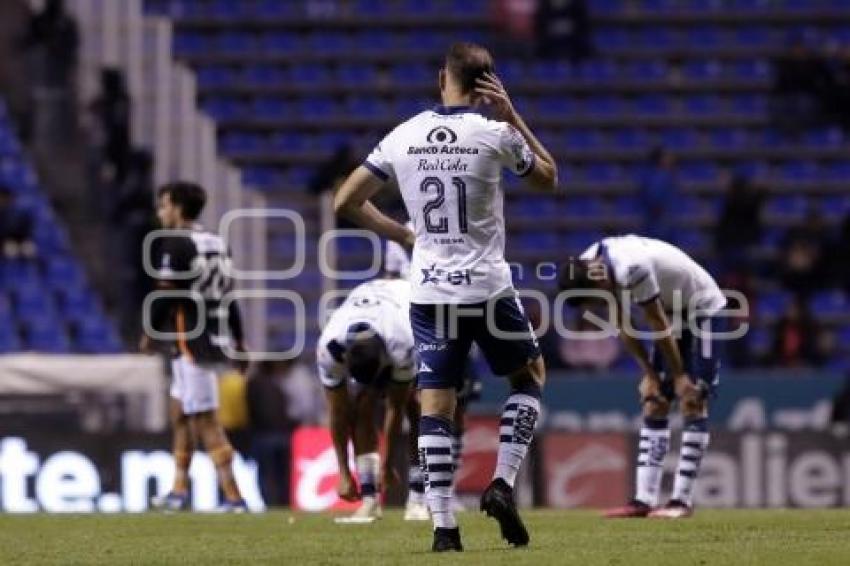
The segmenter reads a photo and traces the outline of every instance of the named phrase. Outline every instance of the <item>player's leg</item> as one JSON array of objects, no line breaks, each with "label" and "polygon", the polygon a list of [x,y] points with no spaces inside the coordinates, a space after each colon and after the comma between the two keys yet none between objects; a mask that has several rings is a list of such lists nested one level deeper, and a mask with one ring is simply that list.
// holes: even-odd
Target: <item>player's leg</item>
[{"label": "player's leg", "polygon": [[189,469],[194,449],[194,444],[188,420],[182,409],[182,404],[179,400],[172,398],[169,405],[169,418],[172,428],[172,449],[174,464],[174,479],[170,492],[151,498],[151,508],[172,511],[187,509],[189,505]]},{"label": "player's leg", "polygon": [[[660,502],[661,488],[664,470],[664,462],[668,452],[670,443],[669,413],[672,399],[674,395],[671,384],[663,380],[660,391],[655,381],[644,376],[638,388],[640,397],[643,422],[638,439],[638,455],[635,472],[635,493],[633,499],[622,507],[609,510],[604,515],[609,518],[646,518]],[[652,354],[652,361],[654,369],[659,376],[664,376],[663,355],[657,347]]]},{"label": "player's leg", "polygon": [[503,537],[511,544],[519,546],[528,545],[529,535],[518,513],[514,499],[514,486],[518,472],[528,453],[541,408],[542,388],[545,382],[545,367],[536,337],[521,304],[516,296],[507,296],[488,301],[486,321],[477,331],[476,340],[494,373],[508,378],[511,386],[511,392],[503,407],[500,423],[499,446],[493,480],[481,498],[481,510],[498,520]]},{"label": "player's leg", "polygon": [[462,398],[463,393],[462,389],[459,394],[454,416],[454,428],[452,440],[452,457],[453,469],[455,474],[454,481],[452,488],[452,505],[455,512],[465,511],[465,509],[458,499],[456,493],[456,484],[462,460],[463,446],[463,438],[465,431],[465,414],[467,404],[465,398]]},{"label": "player's leg", "polygon": [[420,396],[421,411],[418,442],[419,459],[425,482],[425,496],[434,526],[434,539],[432,551],[462,550],[458,525],[451,507],[451,490],[453,482],[452,446],[453,420],[456,402],[456,387],[461,375],[462,365],[471,345],[471,338],[464,333],[465,322],[457,315],[457,310],[441,305],[424,305],[412,304],[411,309],[411,324],[419,357],[417,380]]},{"label": "player's leg", "polygon": [[683,356],[692,382],[677,384],[676,391],[684,423],[682,442],[671,499],[665,507],[654,512],[651,516],[662,518],[682,518],[691,516],[693,508],[693,489],[698,476],[702,460],[709,444],[710,436],[708,429],[708,399],[718,384],[718,375],[719,363],[716,354],[716,343],[713,339],[714,321],[710,318],[694,322],[697,327],[693,333],[689,328],[683,329]]},{"label": "player's leg", "polygon": [[408,486],[408,497],[405,509],[404,520],[409,521],[428,521],[430,517],[425,499],[424,475],[419,460],[418,444],[419,428],[419,419],[421,414],[417,391],[411,390],[405,409],[409,427],[408,439],[409,459]]},{"label": "player's leg", "polygon": [[240,512],[247,510],[237,485],[232,469],[234,451],[218,418],[219,397],[218,392],[218,374],[215,368],[199,365],[195,363],[185,363],[183,374],[185,386],[185,395],[183,405],[184,412],[189,415],[192,429],[213,462],[218,476],[220,486],[225,495],[225,503],[220,510]]},{"label": "player's leg", "polygon": [[225,511],[243,512],[247,510],[233,472],[232,466],[234,451],[218,418],[216,409],[191,415],[191,419],[205,448],[215,467],[220,486],[224,494],[225,503],[220,510]]},{"label": "player's leg", "polygon": [[378,495],[379,491],[378,481],[380,472],[380,455],[378,449],[378,433],[376,419],[377,394],[369,388],[357,392],[355,399],[355,412],[353,440],[356,467],[361,494],[361,504],[353,516],[366,520],[380,518],[382,514]]},{"label": "player's leg", "polygon": [[154,509],[171,510],[179,510],[188,508],[189,469],[194,448],[194,442],[188,419],[183,411],[182,398],[184,391],[180,359],[174,359],[172,363],[172,380],[170,390],[169,413],[169,419],[172,429],[172,450],[175,470],[173,483],[170,492],[152,498],[151,505]]}]

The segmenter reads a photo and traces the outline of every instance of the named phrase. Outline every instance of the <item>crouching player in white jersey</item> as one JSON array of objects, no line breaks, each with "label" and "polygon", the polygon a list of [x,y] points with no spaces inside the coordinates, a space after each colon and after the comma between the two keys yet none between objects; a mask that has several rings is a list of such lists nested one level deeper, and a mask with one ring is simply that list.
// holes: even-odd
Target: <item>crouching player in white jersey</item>
[{"label": "crouching player in white jersey", "polygon": [[[559,283],[562,290],[602,290],[612,293],[618,305],[618,319],[624,344],[637,361],[644,375],[639,387],[644,420],[640,435],[635,498],[624,507],[611,510],[605,515],[612,518],[639,517],[676,518],[690,517],[693,507],[693,489],[709,439],[707,421],[709,399],[719,382],[716,334],[720,317],[715,315],[726,306],[726,298],[712,277],[683,251],[663,241],[630,235],[606,238],[594,244],[576,260],[564,265]],[[684,418],[684,428],[678,466],[671,498],[665,506],[659,508],[663,466],[670,441],[668,414],[675,399]],[[622,325],[622,315],[632,303],[640,305],[648,325],[658,337],[650,354],[640,341]],[[681,329],[670,323],[672,316],[681,321]]]},{"label": "crouching player in white jersey", "polygon": [[[329,408],[331,432],[339,469],[338,496],[347,501],[361,500],[361,505],[350,518],[340,519],[339,522],[370,522],[381,517],[380,491],[400,476],[390,464],[400,436],[402,419],[411,390],[415,372],[413,338],[408,319],[410,287],[408,282],[401,280],[377,279],[357,286],[332,314],[321,334],[316,352],[319,375],[325,390]],[[378,449],[378,434],[375,418],[382,395],[386,400],[383,432],[387,443],[382,465]],[[353,441],[359,486],[358,490],[348,465],[348,439]]]},{"label": "crouching player in white jersey", "polygon": [[[341,186],[335,198],[335,210],[362,226],[413,249],[410,318],[419,358],[417,377],[422,412],[419,428],[420,461],[426,476],[426,497],[434,525],[433,551],[462,551],[460,532],[450,503],[453,479],[452,442],[457,389],[471,345],[477,343],[495,374],[507,376],[513,388],[503,410],[495,478],[481,497],[481,509],[498,520],[503,537],[513,545],[528,545],[529,536],[514,503],[513,488],[519,467],[526,456],[540,410],[541,389],[546,375],[539,347],[513,287],[510,269],[504,258],[505,233],[501,176],[503,167],[524,178],[534,187],[553,191],[557,185],[555,161],[520,118],[493,70],[493,60],[485,48],[462,42],[451,47],[439,75],[442,105],[409,119],[390,132]],[[381,213],[369,200],[390,177],[397,182],[415,233]],[[491,108],[497,120],[487,119],[474,109],[482,102]]]}]

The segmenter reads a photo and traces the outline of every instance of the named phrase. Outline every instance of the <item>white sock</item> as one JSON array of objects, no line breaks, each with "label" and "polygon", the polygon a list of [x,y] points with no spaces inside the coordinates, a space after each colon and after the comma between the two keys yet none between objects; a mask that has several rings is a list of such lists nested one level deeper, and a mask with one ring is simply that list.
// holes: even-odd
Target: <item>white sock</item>
[{"label": "white sock", "polygon": [[534,431],[540,411],[540,399],[523,393],[514,393],[508,399],[503,409],[500,425],[500,441],[494,478],[501,478],[513,488],[517,474],[527,454],[529,446],[533,438]]},{"label": "white sock", "polygon": [[363,499],[370,497],[377,497],[380,462],[380,456],[376,451],[371,453],[361,454],[356,457],[356,465],[359,484]]},{"label": "white sock", "polygon": [[693,506],[693,487],[698,476],[702,459],[709,444],[710,435],[707,429],[707,419],[693,419],[685,422],[685,427],[682,437],[682,444],[673,492],[671,499],[679,500],[689,506]]},{"label": "white sock", "polygon": [[418,447],[419,445],[419,459],[425,479],[425,496],[433,522],[434,528],[457,528],[457,522],[451,508],[451,502],[453,475],[451,440],[452,423],[442,418],[427,416],[421,416],[420,421]]},{"label": "white sock", "polygon": [[636,473],[636,499],[655,508],[659,503],[664,461],[669,448],[670,438],[670,432],[667,419],[645,419],[645,425],[640,430],[639,451]]},{"label": "white sock", "polygon": [[409,489],[408,494],[408,502],[420,504],[425,502],[425,498],[424,493],[425,489],[424,480],[424,476],[420,464],[411,464],[409,469],[408,484]]}]

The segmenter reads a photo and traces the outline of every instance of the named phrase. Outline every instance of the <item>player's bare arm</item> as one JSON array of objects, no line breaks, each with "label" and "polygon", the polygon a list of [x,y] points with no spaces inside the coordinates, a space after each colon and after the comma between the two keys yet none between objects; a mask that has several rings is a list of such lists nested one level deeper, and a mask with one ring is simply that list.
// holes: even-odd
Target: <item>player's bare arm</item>
[{"label": "player's bare arm", "polygon": [[383,181],[378,178],[364,166],[360,166],[350,174],[338,190],[334,199],[334,210],[336,214],[344,217],[357,225],[374,232],[378,235],[397,242],[409,250],[413,247],[415,236],[410,229],[380,212],[369,200],[383,186]]},{"label": "player's bare arm", "polygon": [[383,432],[386,443],[385,453],[382,464],[380,485],[385,488],[398,484],[400,480],[400,476],[397,470],[392,466],[393,456],[398,448],[398,444],[401,436],[401,427],[410,393],[411,387],[409,383],[392,383],[387,387],[385,414],[383,426]]},{"label": "player's bare arm", "polygon": [[526,178],[531,186],[537,189],[549,191],[556,191],[558,186],[557,171],[557,166],[553,157],[533,133],[513,105],[509,95],[498,77],[491,73],[487,73],[484,78],[477,79],[478,86],[475,92],[485,104],[489,105],[494,109],[497,118],[511,125],[521,133],[535,154],[535,163],[531,172]]},{"label": "player's bare arm", "polygon": [[329,408],[330,430],[339,469],[339,479],[337,487],[337,492],[341,499],[348,501],[355,501],[360,497],[348,464],[348,442],[351,437],[351,406],[348,392],[345,386],[330,389],[326,387],[325,392]]}]

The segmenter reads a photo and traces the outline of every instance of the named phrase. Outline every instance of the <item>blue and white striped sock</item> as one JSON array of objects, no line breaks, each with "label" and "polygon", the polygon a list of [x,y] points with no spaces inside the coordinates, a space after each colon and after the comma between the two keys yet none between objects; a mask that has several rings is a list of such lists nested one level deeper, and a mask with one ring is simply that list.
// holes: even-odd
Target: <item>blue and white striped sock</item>
[{"label": "blue and white striped sock", "polygon": [[435,528],[457,528],[457,522],[451,510],[451,499],[453,479],[452,444],[452,423],[446,419],[430,416],[421,416],[419,427],[419,459],[425,482],[425,495]]},{"label": "blue and white striped sock", "polygon": [[689,506],[693,505],[693,488],[698,476],[702,459],[709,444],[710,436],[708,429],[707,419],[703,418],[689,419],[685,421],[678,467],[674,484],[672,499],[681,501]]},{"label": "blue and white striped sock", "polygon": [[540,388],[535,386],[527,388],[521,392],[515,390],[507,400],[504,406],[500,423],[500,440],[494,477],[502,479],[513,488],[519,470],[527,454],[529,446],[533,438],[535,428],[540,412]]},{"label": "blue and white striped sock", "polygon": [[455,431],[452,437],[452,458],[454,470],[456,473],[460,468],[462,458],[463,442],[463,432]]},{"label": "blue and white striped sock", "polygon": [[670,434],[668,419],[664,418],[648,418],[644,418],[644,425],[641,429],[639,442],[636,475],[636,499],[652,507],[659,504],[664,461],[669,450]]}]

